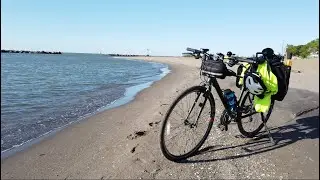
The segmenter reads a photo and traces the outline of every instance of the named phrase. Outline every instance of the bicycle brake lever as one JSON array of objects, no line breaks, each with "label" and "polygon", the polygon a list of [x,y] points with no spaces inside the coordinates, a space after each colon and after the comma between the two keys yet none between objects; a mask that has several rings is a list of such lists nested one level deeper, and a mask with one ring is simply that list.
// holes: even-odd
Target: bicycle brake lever
[{"label": "bicycle brake lever", "polygon": [[192,55],[196,58],[194,59],[199,59],[200,58],[200,54],[199,53],[195,53]]},{"label": "bicycle brake lever", "polygon": [[228,63],[229,66],[231,67],[237,64],[239,61],[233,58],[230,58],[229,62]]},{"label": "bicycle brake lever", "polygon": [[232,67],[234,65],[232,64],[228,62],[229,63],[227,63],[229,67]]},{"label": "bicycle brake lever", "polygon": [[230,62],[229,60],[227,64],[229,64],[227,65],[231,67],[235,65],[236,64],[233,60],[230,60]]}]

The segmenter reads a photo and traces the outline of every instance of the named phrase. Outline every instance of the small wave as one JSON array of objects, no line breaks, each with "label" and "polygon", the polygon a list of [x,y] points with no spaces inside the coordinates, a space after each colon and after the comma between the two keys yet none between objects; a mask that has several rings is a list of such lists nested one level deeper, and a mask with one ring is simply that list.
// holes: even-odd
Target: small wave
[{"label": "small wave", "polygon": [[164,68],[161,68],[162,73],[161,76],[163,77],[170,73],[171,71],[168,66]]},{"label": "small wave", "polygon": [[118,99],[104,107],[100,108],[100,111],[109,109],[117,107],[123,105],[132,101],[137,94],[144,89],[148,88],[149,87],[155,82],[159,80],[171,72],[171,71],[167,65],[166,67],[162,68],[161,69],[162,73],[154,78],[154,80],[136,85],[126,88],[126,90],[123,97],[119,99]]}]

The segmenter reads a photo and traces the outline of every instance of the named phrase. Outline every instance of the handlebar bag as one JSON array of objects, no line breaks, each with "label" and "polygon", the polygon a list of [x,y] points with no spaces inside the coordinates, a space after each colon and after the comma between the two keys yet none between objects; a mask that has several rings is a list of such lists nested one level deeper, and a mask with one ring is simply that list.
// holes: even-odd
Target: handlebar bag
[{"label": "handlebar bag", "polygon": [[209,75],[209,76],[211,75],[221,79],[223,79],[225,78],[228,71],[228,70],[225,63],[221,60],[205,60],[207,61],[203,61],[200,68],[203,74]]}]

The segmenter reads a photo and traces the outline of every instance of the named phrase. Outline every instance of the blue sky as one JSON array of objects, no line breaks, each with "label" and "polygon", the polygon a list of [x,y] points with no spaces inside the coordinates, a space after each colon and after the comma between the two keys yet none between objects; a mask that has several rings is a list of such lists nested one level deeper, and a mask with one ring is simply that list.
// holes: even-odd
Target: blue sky
[{"label": "blue sky", "polygon": [[186,0],[27,0],[1,0],[1,49],[40,50],[71,52],[145,54],[148,47],[152,55],[180,55],[184,52],[186,47],[201,48],[209,48],[211,52],[225,52],[230,50],[240,55],[251,55],[267,47],[271,47],[276,51],[281,52],[282,44],[302,44],[319,37],[319,0],[210,0],[197,1]]}]

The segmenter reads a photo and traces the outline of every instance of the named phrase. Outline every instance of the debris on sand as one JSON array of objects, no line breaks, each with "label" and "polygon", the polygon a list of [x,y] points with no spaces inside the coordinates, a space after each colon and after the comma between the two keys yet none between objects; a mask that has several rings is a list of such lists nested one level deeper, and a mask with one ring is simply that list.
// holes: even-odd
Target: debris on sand
[{"label": "debris on sand", "polygon": [[135,152],[137,147],[139,144],[138,144],[131,149],[131,153],[134,153]]},{"label": "debris on sand", "polygon": [[292,70],[293,73],[301,73],[301,71],[299,70]]},{"label": "debris on sand", "polygon": [[155,122],[148,123],[150,124],[148,125],[152,127],[153,125],[157,125],[161,122],[159,121]]}]

